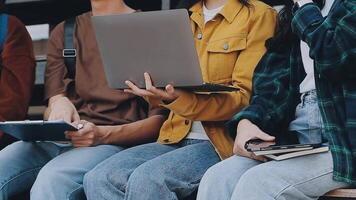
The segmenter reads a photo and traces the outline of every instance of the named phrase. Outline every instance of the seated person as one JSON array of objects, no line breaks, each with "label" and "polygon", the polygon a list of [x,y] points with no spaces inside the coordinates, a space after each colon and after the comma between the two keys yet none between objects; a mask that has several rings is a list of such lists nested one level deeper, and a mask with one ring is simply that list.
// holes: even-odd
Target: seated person
[{"label": "seated person", "polygon": [[[62,54],[64,42],[64,23],[59,24],[52,32],[49,40],[48,53],[48,63],[45,82],[46,96],[49,100],[47,115],[50,120],[64,119],[77,125],[81,123],[84,127],[80,131],[67,133],[67,137],[71,139],[72,144],[64,144],[52,142],[17,142],[0,151],[0,200],[5,200],[14,195],[31,189],[31,199],[40,200],[50,200],[85,199],[82,187],[83,178],[84,174],[105,159],[126,148],[134,145],[153,141],[157,138],[159,130],[166,117],[163,108],[150,109],[148,105],[142,98],[109,88],[107,84],[104,71],[91,21],[91,15],[120,14],[136,12],[126,5],[123,0],[92,0],[92,11],[76,17],[76,30],[74,36],[74,43],[77,50],[76,75],[74,80],[69,78]],[[50,129],[47,134],[52,134]]]},{"label": "seated person", "polygon": [[[356,8],[354,0],[326,0],[324,6],[322,0],[297,0],[292,13],[293,2],[288,1],[286,6],[279,16],[280,24],[279,30],[272,42],[267,53],[257,67],[254,75],[253,90],[251,105],[235,116],[229,124],[230,131],[236,136],[234,150],[236,155],[210,168],[204,176],[199,189],[198,200],[215,199],[230,199],[234,200],[251,199],[271,200],[277,199],[300,200],[317,199],[329,191],[340,188],[349,187],[356,183],[355,155],[356,141],[356,69],[355,65],[356,51]],[[257,157],[245,150],[244,145],[248,140],[258,138],[266,141],[283,140],[288,139],[288,133],[294,134],[298,139],[300,143],[319,143],[324,140],[328,141],[331,152],[317,154],[294,158],[287,160],[265,162],[264,157]]]},{"label": "seated person", "polygon": [[118,153],[100,164],[86,175],[84,181],[84,187],[88,199],[147,200],[165,200],[182,199],[189,196],[197,190],[200,180],[207,169],[221,160],[232,156],[233,140],[224,129],[225,120],[229,120],[235,113],[245,107],[249,101],[253,71],[266,50],[265,41],[273,36],[275,28],[276,14],[272,8],[261,2],[254,0],[229,0],[225,1],[215,0],[195,0],[191,1],[183,0],[187,7],[192,13],[190,18],[204,81],[212,83],[218,83],[238,87],[239,91],[228,93],[198,94],[192,92],[175,89],[172,85],[168,85],[165,90],[155,88],[152,84],[149,74],[145,74],[147,90],[137,88],[132,82],[126,82],[133,89],[126,91],[146,98],[153,105],[159,105],[170,110],[170,116],[161,129],[158,142],[139,146]]},{"label": "seated person", "polygon": [[[0,71],[0,121],[9,121],[24,120],[26,117],[34,83],[35,75],[35,62],[32,43],[32,40],[24,25],[15,17],[6,15],[0,12]],[[15,140],[5,133],[0,132],[0,150],[9,144]],[[0,3],[0,11],[4,6],[5,0],[1,0]]]}]

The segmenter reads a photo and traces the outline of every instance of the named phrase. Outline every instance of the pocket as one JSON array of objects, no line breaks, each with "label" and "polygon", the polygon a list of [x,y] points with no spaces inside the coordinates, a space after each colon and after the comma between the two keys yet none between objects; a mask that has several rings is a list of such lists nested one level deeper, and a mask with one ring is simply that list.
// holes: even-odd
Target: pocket
[{"label": "pocket", "polygon": [[209,79],[212,81],[219,82],[222,80],[231,80],[232,75],[236,62],[241,51],[245,49],[247,45],[247,41],[246,37],[237,36],[239,37],[231,37],[223,39],[216,40],[209,43],[207,48],[208,54],[208,65]]}]

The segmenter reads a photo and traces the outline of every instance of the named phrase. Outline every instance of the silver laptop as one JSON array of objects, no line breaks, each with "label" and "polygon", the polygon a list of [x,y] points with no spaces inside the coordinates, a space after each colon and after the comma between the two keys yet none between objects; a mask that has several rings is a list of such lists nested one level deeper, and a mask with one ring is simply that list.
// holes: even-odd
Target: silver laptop
[{"label": "silver laptop", "polygon": [[93,16],[92,19],[96,35],[97,41],[101,54],[109,87],[117,89],[121,89],[128,88],[124,81],[129,80],[133,82],[141,88],[145,87],[143,72],[148,72],[151,76],[155,86],[161,88],[170,83],[176,87],[197,92],[206,92],[237,91],[237,88],[205,83],[204,84],[196,50],[194,44],[188,12],[182,8],[178,10],[173,10],[146,12],[140,12],[131,14],[100,16]]}]

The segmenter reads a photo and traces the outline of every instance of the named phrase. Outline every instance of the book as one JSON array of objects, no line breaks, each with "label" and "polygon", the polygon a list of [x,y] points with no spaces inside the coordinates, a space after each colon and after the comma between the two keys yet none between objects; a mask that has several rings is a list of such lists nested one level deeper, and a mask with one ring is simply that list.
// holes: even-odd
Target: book
[{"label": "book", "polygon": [[32,142],[30,141],[68,141],[64,133],[67,131],[78,131],[79,129],[66,122],[62,120],[52,121],[31,121],[28,120],[24,121],[14,121],[0,122],[0,130],[20,140]]},{"label": "book", "polygon": [[299,151],[295,152],[279,154],[275,154],[265,155],[264,156],[272,160],[274,160],[279,161],[288,159],[297,157],[320,153],[327,152],[329,151],[329,147],[326,145],[321,147],[308,150]]}]

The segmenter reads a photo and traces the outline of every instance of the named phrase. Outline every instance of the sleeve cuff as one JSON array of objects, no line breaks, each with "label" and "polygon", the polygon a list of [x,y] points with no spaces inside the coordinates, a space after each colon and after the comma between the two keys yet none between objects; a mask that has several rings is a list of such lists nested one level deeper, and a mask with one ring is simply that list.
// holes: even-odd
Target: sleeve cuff
[{"label": "sleeve cuff", "polygon": [[233,119],[226,124],[228,130],[231,136],[234,138],[236,137],[236,130],[238,125],[241,120],[246,119],[250,121],[256,125],[260,127],[262,124],[262,118],[263,120],[262,112],[260,112],[258,108],[253,106],[249,106],[234,116]]},{"label": "sleeve cuff", "polygon": [[160,105],[168,109],[173,111],[178,114],[180,113],[184,113],[187,110],[191,110],[190,106],[187,106],[187,102],[194,102],[195,94],[183,91],[182,93],[176,100],[169,104],[162,104]]},{"label": "sleeve cuff", "polygon": [[310,26],[324,19],[319,8],[315,3],[308,3],[306,4],[300,8],[294,11],[294,16],[292,20],[292,26],[293,32],[299,36],[304,42],[305,40],[305,36],[307,31]]}]

